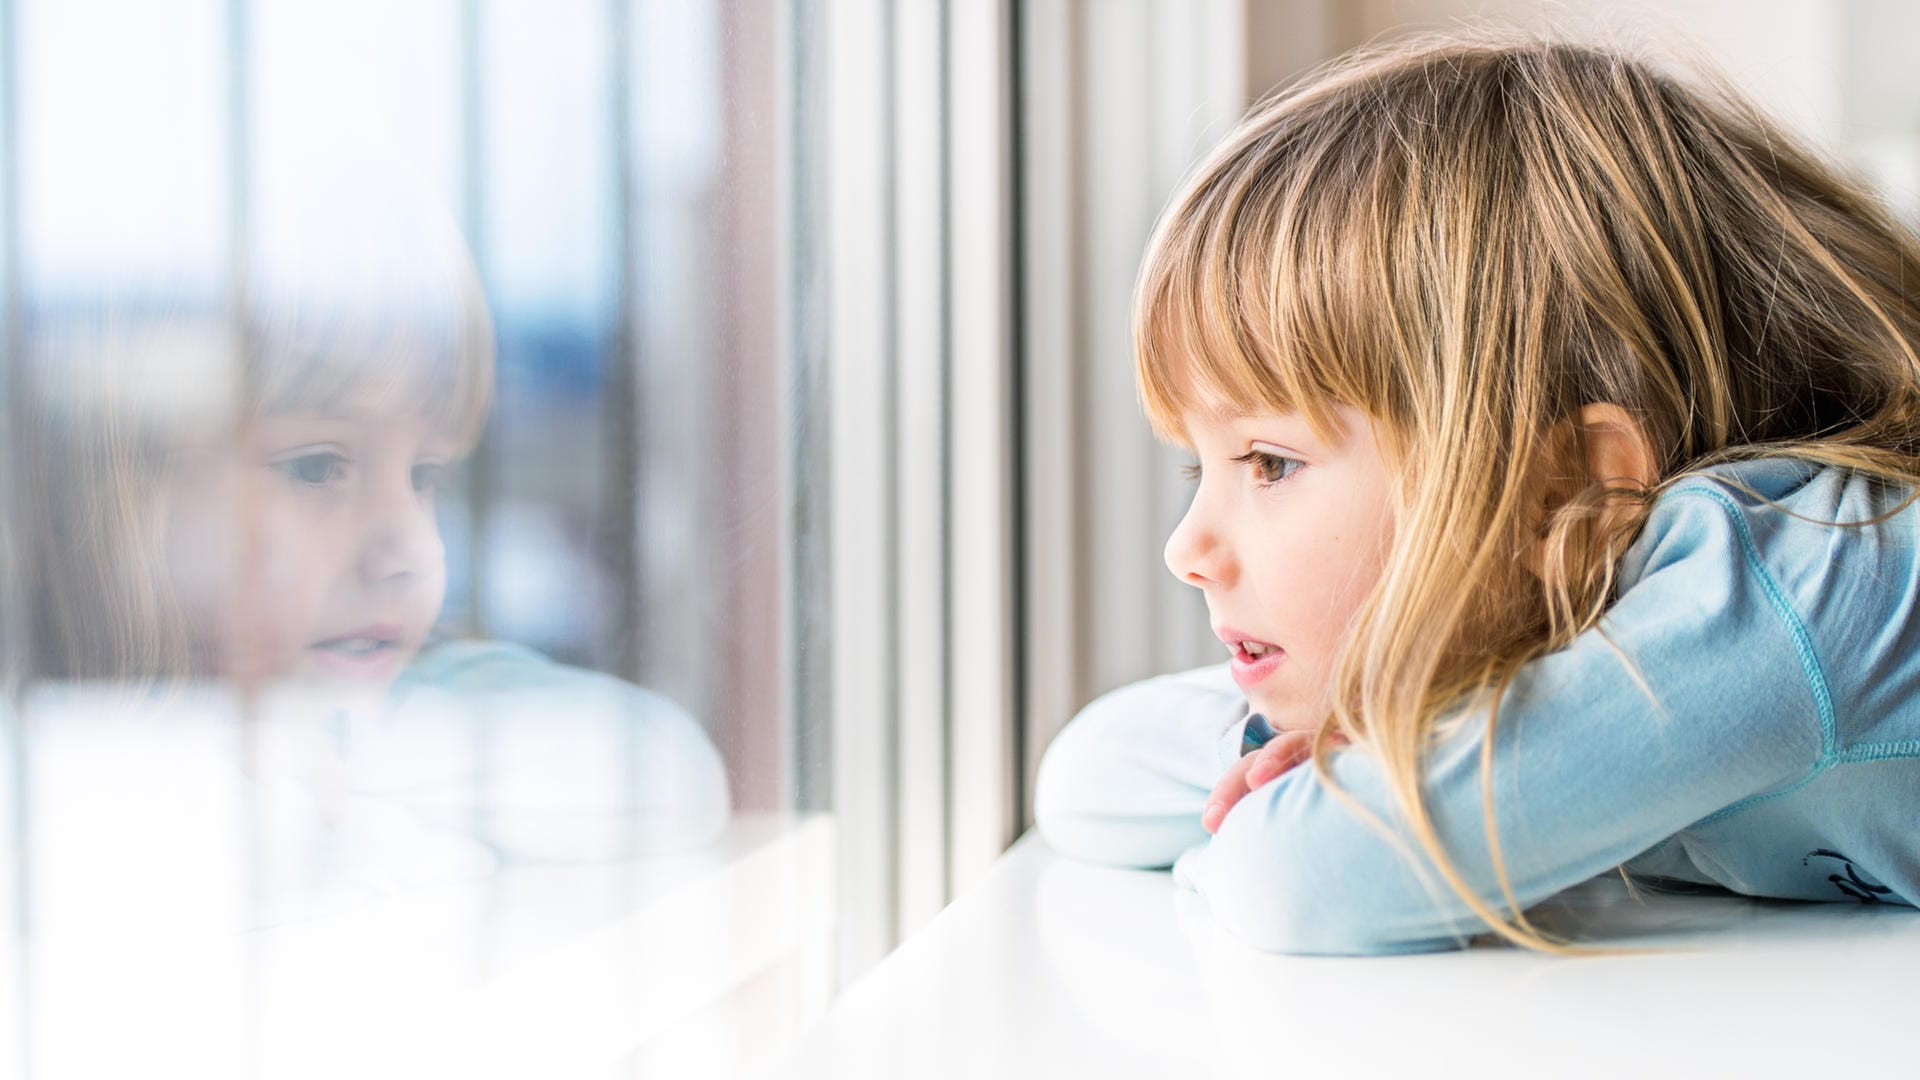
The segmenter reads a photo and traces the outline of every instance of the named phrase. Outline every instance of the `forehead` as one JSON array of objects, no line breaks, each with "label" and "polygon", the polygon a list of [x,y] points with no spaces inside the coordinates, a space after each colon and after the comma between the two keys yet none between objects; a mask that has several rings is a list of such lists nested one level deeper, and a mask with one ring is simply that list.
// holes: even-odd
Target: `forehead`
[{"label": "forehead", "polygon": [[450,432],[464,443],[476,442],[491,399],[492,361],[490,350],[466,343],[426,343],[413,337],[396,335],[383,338],[348,337],[320,343],[320,347],[268,350],[258,359],[252,409],[256,416],[323,417],[345,421],[408,419]]},{"label": "forehead", "polygon": [[393,399],[361,398],[318,406],[270,410],[254,418],[250,428],[261,437],[271,439],[301,434],[350,436],[357,439],[403,439],[419,441],[457,441],[457,433],[422,404]]},{"label": "forehead", "polygon": [[1251,435],[1266,432],[1284,433],[1291,441],[1330,445],[1342,442],[1350,423],[1344,413],[1351,411],[1335,408],[1332,420],[1334,427],[1332,431],[1322,433],[1307,415],[1298,410],[1249,408],[1217,401],[1202,401],[1180,414],[1189,442],[1204,436],[1228,435],[1244,432]]}]

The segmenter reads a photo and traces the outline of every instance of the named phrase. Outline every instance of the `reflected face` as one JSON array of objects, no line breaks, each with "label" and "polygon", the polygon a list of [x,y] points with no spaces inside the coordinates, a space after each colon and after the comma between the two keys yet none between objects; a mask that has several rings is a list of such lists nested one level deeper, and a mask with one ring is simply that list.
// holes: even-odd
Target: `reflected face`
[{"label": "reflected face", "polygon": [[1391,475],[1367,414],[1344,406],[1335,411],[1344,429],[1332,444],[1318,439],[1304,418],[1294,413],[1240,415],[1190,412],[1183,418],[1200,466],[1200,482],[1187,513],[1166,543],[1165,560],[1173,575],[1205,592],[1213,628],[1230,652],[1233,676],[1253,707],[1279,729],[1314,727],[1323,713],[1326,688],[1352,618],[1380,574],[1391,533]]},{"label": "reflected face", "polygon": [[194,645],[203,673],[251,683],[277,679],[383,689],[414,656],[438,615],[445,593],[445,555],[435,516],[436,489],[459,448],[420,418],[391,410],[349,409],[336,413],[282,413],[261,418],[238,444],[190,448],[173,474],[167,491],[163,546],[170,581],[196,631]]}]

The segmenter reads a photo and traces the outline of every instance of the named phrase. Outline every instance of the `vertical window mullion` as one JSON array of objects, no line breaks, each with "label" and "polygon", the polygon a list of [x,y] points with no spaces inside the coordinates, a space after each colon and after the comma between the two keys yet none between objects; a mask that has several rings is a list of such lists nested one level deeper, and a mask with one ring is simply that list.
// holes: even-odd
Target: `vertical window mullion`
[{"label": "vertical window mullion", "polygon": [[839,973],[843,985],[886,955],[895,939],[893,852],[898,814],[893,734],[894,676],[898,643],[891,590],[894,516],[889,482],[892,427],[890,381],[891,348],[888,94],[887,0],[836,0],[828,5],[826,98],[828,173],[828,467],[830,748],[832,801],[839,854],[840,906]]},{"label": "vertical window mullion", "polygon": [[[459,87],[461,226],[476,273],[484,284],[488,278],[485,115],[483,0],[461,0],[459,11]],[[488,555],[487,532],[493,481],[492,441],[484,429],[466,464],[464,498],[468,520],[467,611],[465,633],[478,639],[488,634],[486,592]]]},{"label": "vertical window mullion", "polygon": [[1012,3],[954,3],[947,8],[949,117],[951,245],[948,252],[951,368],[948,402],[951,436],[949,459],[950,647],[954,676],[950,684],[951,880],[956,895],[981,877],[1017,833],[1018,761],[1016,734],[1013,453],[1015,260],[1012,239]]},{"label": "vertical window mullion", "polygon": [[897,870],[901,938],[924,925],[947,903],[947,790],[946,507],[944,425],[946,363],[944,202],[943,4],[935,0],[891,0],[895,10],[893,142],[894,270],[895,473],[893,491],[897,525],[898,691],[896,698],[899,811]]},{"label": "vertical window mullion", "polygon": [[14,0],[0,0],[0,717],[7,773],[1,780],[7,792],[5,850],[13,885],[1,902],[8,908],[4,922],[6,975],[16,988],[16,1008],[0,1020],[0,1043],[16,1049],[0,1067],[30,1076],[33,1055],[32,1022],[33,975],[28,939],[30,916],[28,751],[24,695],[31,657],[24,601],[30,524],[22,512],[19,488],[21,424],[25,409],[18,199],[17,117],[19,84],[16,48],[18,25]]},{"label": "vertical window mullion", "polygon": [[1081,234],[1083,135],[1076,134],[1083,82],[1079,48],[1083,7],[1081,0],[1041,0],[1021,6],[1021,159],[1022,348],[1034,362],[1024,365],[1022,546],[1025,574],[1022,614],[1023,640],[1046,661],[1028,660],[1023,696],[1025,776],[1022,821],[1030,821],[1033,780],[1044,748],[1061,723],[1084,701],[1089,643],[1084,617],[1086,560],[1077,556],[1087,542],[1084,505],[1086,482],[1081,463],[1084,362],[1082,352],[1084,295],[1076,248]]},{"label": "vertical window mullion", "polygon": [[614,325],[607,360],[608,453],[601,472],[612,514],[615,546],[621,560],[617,622],[622,639],[617,661],[619,674],[632,682],[642,678],[644,637],[640,627],[644,591],[640,520],[644,474],[639,426],[638,376],[640,329],[638,254],[633,210],[636,187],[631,97],[632,23],[629,0],[608,0],[609,85],[608,98],[613,175],[615,306]]}]

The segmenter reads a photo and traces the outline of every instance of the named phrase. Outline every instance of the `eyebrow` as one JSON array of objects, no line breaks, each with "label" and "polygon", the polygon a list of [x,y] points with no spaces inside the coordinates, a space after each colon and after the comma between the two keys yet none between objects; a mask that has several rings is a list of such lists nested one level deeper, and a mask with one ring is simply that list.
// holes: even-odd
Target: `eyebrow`
[{"label": "eyebrow", "polygon": [[1215,423],[1225,425],[1235,425],[1248,422],[1263,423],[1281,422],[1296,423],[1302,425],[1310,436],[1319,441],[1310,424],[1302,414],[1292,411],[1277,413],[1253,412],[1237,409],[1208,410],[1204,414],[1205,418]]},{"label": "eyebrow", "polygon": [[1338,453],[1347,441],[1347,433],[1343,430],[1334,432],[1331,438],[1323,437],[1301,413],[1294,411],[1279,413],[1253,413],[1237,410],[1210,414],[1216,423],[1233,424],[1244,421],[1267,422],[1278,420],[1297,423],[1300,430],[1283,436],[1255,433],[1247,436],[1251,441],[1268,445],[1291,454],[1314,455]]},{"label": "eyebrow", "polygon": [[398,416],[425,420],[426,414],[424,410],[415,410],[358,406],[323,405],[316,407],[286,408],[270,410],[262,414],[262,418],[267,420],[278,419],[297,422],[308,421],[360,423],[376,422]]},{"label": "eyebrow", "polygon": [[1256,412],[1232,405],[1224,405],[1216,407],[1198,406],[1197,411],[1210,418],[1229,422],[1252,419],[1305,419],[1300,410],[1286,409],[1275,412],[1263,411]]}]

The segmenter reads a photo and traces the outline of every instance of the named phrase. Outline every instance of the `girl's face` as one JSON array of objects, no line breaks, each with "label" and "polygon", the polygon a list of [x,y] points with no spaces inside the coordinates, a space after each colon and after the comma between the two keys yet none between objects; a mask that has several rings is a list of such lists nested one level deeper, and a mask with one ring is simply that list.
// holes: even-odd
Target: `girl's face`
[{"label": "girl's face", "polygon": [[1200,464],[1200,482],[1190,507],[1166,544],[1165,559],[1175,577],[1204,591],[1213,627],[1232,655],[1232,674],[1253,707],[1278,728],[1303,729],[1316,725],[1325,708],[1324,694],[1350,621],[1380,573],[1391,530],[1389,472],[1367,414],[1340,406],[1341,438],[1330,444],[1317,439],[1305,419],[1297,414],[1186,413],[1183,420]]},{"label": "girl's face", "polygon": [[445,555],[435,518],[435,489],[458,448],[425,421],[400,410],[368,407],[324,413],[282,413],[261,418],[239,442],[188,449],[168,486],[163,542],[167,572],[196,632],[195,650],[206,673],[251,683],[278,678],[377,689],[388,684],[416,653],[440,611],[445,589]]}]

